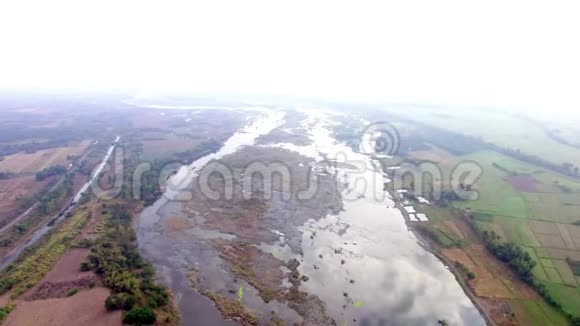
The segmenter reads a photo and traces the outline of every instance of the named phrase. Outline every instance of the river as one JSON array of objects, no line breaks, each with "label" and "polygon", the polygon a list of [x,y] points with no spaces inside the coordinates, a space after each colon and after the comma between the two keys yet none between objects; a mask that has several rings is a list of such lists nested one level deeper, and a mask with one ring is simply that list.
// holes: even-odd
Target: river
[{"label": "river", "polygon": [[[139,248],[145,257],[153,262],[164,284],[171,288],[177,300],[182,316],[182,325],[235,325],[235,323],[223,320],[221,314],[210,300],[193,290],[186,274],[187,270],[186,266],[187,256],[194,254],[201,256],[207,255],[206,262],[216,258],[198,246],[185,248],[164,235],[162,231],[162,217],[168,216],[180,211],[182,207],[181,196],[189,186],[198,171],[209,162],[214,159],[219,159],[238,150],[243,146],[252,145],[259,136],[266,134],[281,124],[284,113],[280,111],[269,111],[259,110],[256,118],[226,141],[220,150],[199,159],[187,166],[182,166],[175,175],[170,178],[166,190],[161,198],[142,212],[136,222],[135,228],[137,232]],[[193,241],[189,246],[194,246]]]},{"label": "river", "polygon": [[[318,220],[311,220],[301,227],[302,251],[300,272],[311,280],[302,284],[302,289],[319,297],[325,303],[330,316],[342,325],[357,323],[364,325],[418,325],[435,324],[442,319],[453,325],[485,325],[485,321],[458,283],[454,276],[420,241],[407,227],[403,216],[387,193],[383,192],[384,175],[370,157],[353,151],[333,138],[331,129],[333,125],[332,114],[306,110],[307,119],[301,127],[312,141],[312,145],[272,144],[319,160],[321,156],[333,158],[339,154],[347,156],[350,164],[359,168],[357,173],[344,169],[336,169],[340,178],[353,186],[343,192],[343,209],[338,215],[330,215]],[[224,321],[212,302],[192,289],[186,274],[188,257],[194,255],[206,257],[204,268],[214,269],[216,274],[224,272],[219,261],[200,246],[191,245],[187,247],[163,233],[162,218],[180,213],[183,208],[180,197],[199,170],[210,161],[235,152],[245,145],[252,145],[257,137],[268,133],[284,123],[284,112],[271,110],[262,112],[248,126],[231,137],[220,150],[183,167],[170,179],[168,190],[155,204],[145,209],[136,222],[139,246],[145,257],[151,260],[159,272],[161,281],[171,288],[176,296],[181,311],[183,325],[221,325],[234,323]],[[297,257],[296,253],[277,245],[265,245],[262,249],[267,250],[283,261]],[[338,254],[344,259],[320,259]]]},{"label": "river", "polygon": [[[343,194],[344,210],[337,215],[330,215],[318,221],[312,221],[304,226],[303,241],[304,262],[301,266],[301,273],[309,276],[312,281],[302,284],[308,292],[317,294],[327,305],[330,315],[343,323],[358,321],[362,325],[421,325],[434,324],[439,320],[444,320],[453,325],[485,325],[485,321],[458,283],[453,274],[434,255],[430,253],[406,225],[404,217],[390,196],[383,188],[385,182],[389,182],[378,164],[369,156],[358,153],[334,139],[331,129],[334,123],[331,114],[305,110],[305,114],[309,117],[305,124],[310,138],[314,143],[310,146],[281,146],[305,155],[322,154],[330,158],[344,159],[343,163],[359,167],[355,170],[337,168],[338,175],[350,184]],[[344,259],[325,259],[322,263],[320,257],[333,256],[338,249]],[[309,237],[315,233],[314,240]]]}]

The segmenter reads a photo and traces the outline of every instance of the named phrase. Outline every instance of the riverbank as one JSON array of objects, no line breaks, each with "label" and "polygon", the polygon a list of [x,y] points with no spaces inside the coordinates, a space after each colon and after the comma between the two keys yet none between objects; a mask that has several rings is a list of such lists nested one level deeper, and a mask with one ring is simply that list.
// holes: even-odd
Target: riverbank
[{"label": "riverbank", "polygon": [[468,296],[488,325],[498,325],[493,319],[492,314],[485,309],[483,304],[469,285],[465,278],[465,273],[459,270],[454,262],[447,258],[440,252],[441,248],[435,241],[423,236],[420,230],[416,229],[417,222],[409,222],[408,225],[410,230],[420,239],[419,242],[425,250],[431,253],[444,263],[447,269],[451,271],[467,296]]},{"label": "riverbank", "polygon": [[523,302],[529,302],[541,304],[541,309],[559,324],[567,324],[554,308],[549,307],[535,291],[522,281],[510,268],[500,261],[487,250],[479,235],[472,228],[471,214],[455,209],[438,207],[434,205],[410,201],[405,206],[413,205],[417,212],[426,214],[429,218],[430,222],[421,222],[411,221],[406,217],[407,225],[431,253],[438,257],[456,277],[459,283],[490,325],[526,325],[534,322],[530,319],[530,312],[520,308]]}]

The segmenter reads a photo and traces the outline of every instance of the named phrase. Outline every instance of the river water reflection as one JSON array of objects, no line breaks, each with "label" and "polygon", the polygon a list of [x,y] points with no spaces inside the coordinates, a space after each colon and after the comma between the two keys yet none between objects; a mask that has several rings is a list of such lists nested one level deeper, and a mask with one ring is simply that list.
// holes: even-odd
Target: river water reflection
[{"label": "river water reflection", "polygon": [[[354,179],[363,180],[367,187],[354,186],[344,191],[344,210],[337,215],[331,215],[317,221],[311,220],[302,227],[302,256],[275,245],[263,246],[283,261],[297,257],[301,262],[299,271],[310,279],[302,284],[302,289],[317,296],[325,302],[329,313],[339,324],[386,325],[433,325],[442,319],[453,325],[485,325],[483,318],[459,285],[453,274],[432,254],[427,250],[407,227],[403,216],[383,189],[384,175],[370,157],[353,152],[350,148],[337,142],[331,134],[331,115],[313,113],[307,110],[308,119],[303,125],[312,141],[312,145],[304,146],[281,144],[274,145],[318,159],[322,156],[333,158],[339,153],[348,156],[349,163],[359,167],[356,176],[346,169],[337,169],[338,175],[352,186]],[[163,282],[170,287],[176,295],[183,315],[182,325],[213,325],[226,324],[210,301],[192,290],[187,279],[184,265],[193,255],[207,263],[202,268],[214,268],[216,273],[225,273],[218,259],[193,241],[185,245],[164,234],[161,222],[164,217],[178,214],[183,208],[177,199],[198,170],[210,161],[239,150],[244,145],[251,145],[258,136],[269,132],[282,123],[283,112],[271,111],[254,121],[243,131],[236,133],[219,152],[205,157],[182,169],[172,180],[168,192],[157,202],[143,211],[136,225],[139,245],[146,258],[151,259],[159,271]]]}]

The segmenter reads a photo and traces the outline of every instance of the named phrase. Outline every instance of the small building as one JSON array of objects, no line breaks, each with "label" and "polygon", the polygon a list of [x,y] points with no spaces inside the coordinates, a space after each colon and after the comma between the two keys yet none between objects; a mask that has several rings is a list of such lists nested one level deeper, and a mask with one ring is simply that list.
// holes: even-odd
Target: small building
[{"label": "small building", "polygon": [[423,197],[419,196],[417,196],[417,199],[420,203],[430,205],[430,201]]},{"label": "small building", "polygon": [[419,214],[415,214],[417,215],[417,219],[422,222],[425,222],[429,221],[429,220],[426,214],[418,213]]}]

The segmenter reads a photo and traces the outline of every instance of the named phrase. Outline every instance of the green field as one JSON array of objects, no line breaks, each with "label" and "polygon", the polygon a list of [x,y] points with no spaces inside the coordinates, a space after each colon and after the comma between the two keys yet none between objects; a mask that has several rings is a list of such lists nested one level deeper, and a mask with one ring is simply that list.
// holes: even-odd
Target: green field
[{"label": "green field", "polygon": [[529,317],[527,321],[528,325],[538,326],[555,325],[569,325],[568,321],[560,314],[548,305],[541,301],[523,300],[515,300],[511,303],[517,308],[524,310]]},{"label": "green field", "polygon": [[[580,288],[576,279],[561,255],[557,257],[548,251],[556,249],[562,252],[580,252],[574,241],[578,236],[567,229],[566,225],[580,221],[580,182],[571,178],[511,158],[502,154],[490,151],[480,151],[468,155],[456,156],[458,161],[468,160],[477,162],[483,170],[483,175],[473,187],[479,192],[479,199],[472,201],[454,201],[453,206],[459,208],[469,208],[473,213],[477,224],[484,230],[493,230],[508,241],[521,245],[537,263],[532,272],[535,278],[545,284],[550,294],[561,304],[564,311],[573,315],[580,316]],[[522,301],[518,303],[527,314],[532,317],[532,324],[542,325],[565,324],[564,317],[555,310],[542,301]],[[433,209],[428,213],[435,222],[444,221],[444,213]],[[527,184],[521,185],[512,184],[514,176],[522,176],[527,181],[532,180],[531,186]],[[443,171],[444,176],[449,171]]]},{"label": "green field", "polygon": [[533,233],[528,227],[526,219],[514,218],[510,217],[498,216],[495,220],[501,227],[505,234],[508,239],[513,242],[523,246],[530,247],[540,247],[541,245],[536,238]]},{"label": "green field", "polygon": [[580,151],[569,146],[559,143],[547,136],[544,129],[545,121],[541,126],[501,110],[487,110],[483,119],[481,111],[462,108],[458,109],[434,107],[430,108],[426,107],[414,110],[396,110],[396,114],[402,115],[429,125],[465,135],[476,137],[504,148],[518,149],[527,154],[532,154],[557,164],[568,162],[580,162]]}]

